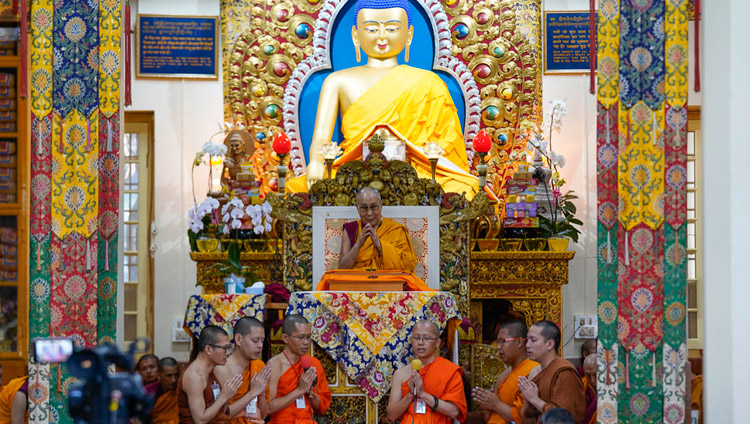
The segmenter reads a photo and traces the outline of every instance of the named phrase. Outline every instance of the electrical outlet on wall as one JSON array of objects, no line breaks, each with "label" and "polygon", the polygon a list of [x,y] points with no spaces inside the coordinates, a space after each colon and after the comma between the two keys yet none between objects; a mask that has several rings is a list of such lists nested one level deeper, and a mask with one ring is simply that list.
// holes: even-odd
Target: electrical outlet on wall
[{"label": "electrical outlet on wall", "polygon": [[596,315],[575,315],[574,320],[574,337],[577,339],[592,339],[597,337],[598,329],[598,323]]}]

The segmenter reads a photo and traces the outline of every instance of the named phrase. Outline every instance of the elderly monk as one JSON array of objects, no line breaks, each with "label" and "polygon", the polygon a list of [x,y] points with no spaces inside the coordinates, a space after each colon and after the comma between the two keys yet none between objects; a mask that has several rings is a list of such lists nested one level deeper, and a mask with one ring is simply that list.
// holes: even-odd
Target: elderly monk
[{"label": "elderly monk", "polygon": [[[394,271],[404,271],[397,273],[381,273],[378,277],[384,279],[394,279],[405,282],[411,291],[432,291],[424,282],[413,274],[417,261],[406,227],[388,218],[382,217],[382,201],[379,191],[370,187],[365,187],[359,191],[356,202],[360,220],[345,224],[340,253],[339,269],[348,269]],[[333,270],[326,273],[318,285],[317,290],[327,290],[330,282],[338,279],[349,280],[358,278],[356,273]],[[366,280],[369,276],[361,278]]]},{"label": "elderly monk", "polygon": [[141,376],[143,385],[146,386],[158,382],[158,366],[159,358],[153,354],[145,354],[138,361],[135,368],[139,375]]},{"label": "elderly monk", "polygon": [[262,424],[267,414],[267,404],[265,395],[271,367],[266,367],[263,361],[259,359],[262,353],[265,336],[265,330],[261,322],[253,317],[243,317],[236,322],[233,330],[235,349],[228,359],[225,365],[216,367],[215,372],[220,384],[223,384],[234,375],[241,374],[243,379],[242,384],[235,395],[229,402],[231,424],[242,424],[251,423]]},{"label": "elderly monk", "polygon": [[399,368],[394,374],[387,411],[388,417],[391,421],[399,420],[403,423],[411,422],[413,415],[415,424],[438,423],[452,423],[454,419],[465,421],[467,408],[462,379],[462,372],[459,366],[437,355],[440,343],[439,328],[432,322],[424,320],[417,323],[412,329],[411,338],[412,351],[421,362],[421,369],[415,371],[411,364]]},{"label": "elderly monk", "polygon": [[575,418],[575,422],[580,422],[584,419],[586,410],[586,402],[581,379],[576,370],[570,362],[558,356],[561,334],[556,324],[550,321],[538,321],[529,329],[526,347],[529,358],[539,363],[541,368],[538,374],[532,378],[519,377],[518,384],[525,403],[522,410],[523,424],[538,424],[542,414],[556,407],[560,407],[569,411]]},{"label": "elderly monk", "polygon": [[587,405],[584,424],[597,424],[597,358],[596,353],[589,354],[584,360],[583,366],[584,373],[583,382]]},{"label": "elderly monk", "polygon": [[0,423],[17,424],[22,424],[27,421],[27,412],[28,385],[27,376],[23,376],[9,381],[7,385],[2,387],[0,391]]},{"label": "elderly monk", "polygon": [[217,326],[208,325],[201,330],[198,342],[198,353],[196,359],[189,365],[180,378],[177,386],[179,418],[181,424],[204,423],[228,423],[230,411],[228,403],[236,393],[242,382],[242,375],[238,373],[227,380],[221,386],[214,372],[216,365],[225,365],[231,348],[231,343],[225,330]]},{"label": "elderly monk", "polygon": [[269,382],[269,399],[268,412],[270,416],[269,424],[314,424],[313,414],[323,415],[331,403],[331,393],[321,364],[316,358],[306,355],[311,344],[311,326],[303,316],[291,314],[285,317],[282,324],[282,339],[286,346],[282,353],[272,358],[269,362],[271,369],[271,374]]},{"label": "elderly monk", "polygon": [[[420,177],[427,178],[431,176],[429,160],[421,150],[428,142],[439,141],[444,151],[436,168],[436,179],[447,192],[466,193],[471,198],[478,190],[478,179],[470,174],[460,120],[446,85],[435,72],[398,64],[398,56],[404,49],[407,63],[414,29],[411,19],[411,9],[408,0],[359,0],[355,6],[355,21],[352,30],[352,39],[358,60],[361,48],[367,56],[367,64],[334,72],[326,78],[321,88],[307,171],[307,179],[310,183],[322,178],[325,170],[319,150],[323,144],[331,141],[337,116],[341,112],[341,128],[344,138],[340,145],[345,153],[334,162],[334,169],[349,161],[362,158],[362,142],[377,124],[386,124],[406,138],[406,160],[415,167]],[[304,177],[288,181],[287,188],[291,191],[306,191]]]},{"label": "elderly monk", "polygon": [[171,357],[163,357],[158,364],[158,376],[159,378],[154,396],[155,401],[151,413],[151,422],[154,424],[179,424],[179,418],[177,400],[177,383],[179,376],[179,365],[175,359]]},{"label": "elderly monk", "polygon": [[506,424],[512,422],[521,422],[521,405],[515,406],[516,398],[520,396],[518,377],[527,377],[532,370],[540,365],[536,362],[528,359],[525,346],[527,335],[527,328],[525,323],[521,321],[509,321],[500,326],[497,337],[497,348],[501,360],[510,366],[499,375],[492,391],[477,387],[473,390],[472,395],[475,402],[482,407],[484,413],[485,421],[490,424]]}]

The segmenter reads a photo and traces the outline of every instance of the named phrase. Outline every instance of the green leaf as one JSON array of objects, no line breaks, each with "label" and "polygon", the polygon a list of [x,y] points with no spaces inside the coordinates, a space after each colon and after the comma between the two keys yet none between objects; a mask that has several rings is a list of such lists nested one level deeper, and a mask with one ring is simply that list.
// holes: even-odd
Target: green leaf
[{"label": "green leaf", "polygon": [[239,245],[236,241],[232,241],[228,248],[228,259],[229,265],[235,270],[233,270],[236,274],[240,274],[243,267],[241,261],[241,253]]}]

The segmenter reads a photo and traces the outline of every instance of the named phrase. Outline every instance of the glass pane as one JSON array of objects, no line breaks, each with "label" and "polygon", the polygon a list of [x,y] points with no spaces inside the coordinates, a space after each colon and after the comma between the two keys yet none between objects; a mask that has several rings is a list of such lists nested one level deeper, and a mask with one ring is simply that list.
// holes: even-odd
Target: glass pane
[{"label": "glass pane", "polygon": [[124,315],[124,342],[131,342],[136,339],[137,331],[137,316],[133,315]]},{"label": "glass pane", "polygon": [[688,338],[693,339],[697,339],[698,335],[697,333],[698,325],[697,312],[688,312]]},{"label": "glass pane", "polygon": [[138,224],[125,224],[124,233],[124,250],[128,252],[134,252],[138,250]]},{"label": "glass pane", "polygon": [[138,287],[137,284],[125,284],[124,291],[124,310],[130,312],[137,312],[137,291]]},{"label": "glass pane", "polygon": [[687,298],[688,296],[687,303],[687,307],[690,309],[696,309],[697,307],[697,284],[693,283],[688,283]]},{"label": "glass pane", "polygon": [[125,155],[126,160],[129,159],[137,159],[138,153],[138,133],[125,133],[124,145]]},{"label": "glass pane", "polygon": [[690,182],[695,182],[695,162],[691,161],[687,161],[687,181]]},{"label": "glass pane", "polygon": [[694,155],[695,153],[695,132],[691,132],[693,131],[687,133],[687,154],[690,155]]},{"label": "glass pane", "polygon": [[690,192],[690,190],[687,194],[687,208],[690,209],[695,209],[695,192]]},{"label": "glass pane", "polygon": [[125,157],[129,156],[130,154],[130,139],[131,133],[124,133],[123,141],[123,152]]},{"label": "glass pane", "polygon": [[124,215],[123,217],[124,221],[138,221],[138,193],[124,193],[124,199],[123,209]]},{"label": "glass pane", "polygon": [[137,163],[133,163],[128,165],[131,167],[130,182],[134,188],[132,189],[137,190],[139,179],[138,180],[139,164]]},{"label": "glass pane", "polygon": [[687,218],[690,220],[695,220],[696,218],[696,214],[694,210],[690,209],[688,209],[687,212]]},{"label": "glass pane", "polygon": [[692,234],[688,234],[687,239],[687,248],[690,249],[696,249],[696,236]]},{"label": "glass pane", "polygon": [[696,264],[695,260],[688,260],[687,265],[687,278],[690,279],[696,279]]},{"label": "glass pane", "polygon": [[18,317],[17,302],[17,287],[0,287],[0,323],[2,323],[4,336],[0,338],[0,352],[15,352],[18,348],[18,326],[17,321]]}]

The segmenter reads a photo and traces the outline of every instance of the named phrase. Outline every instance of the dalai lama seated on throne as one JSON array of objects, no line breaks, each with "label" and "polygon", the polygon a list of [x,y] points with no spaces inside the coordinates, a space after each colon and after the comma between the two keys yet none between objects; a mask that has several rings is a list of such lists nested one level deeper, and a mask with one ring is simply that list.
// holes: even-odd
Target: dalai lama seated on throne
[{"label": "dalai lama seated on throne", "polygon": [[339,262],[339,269],[326,272],[317,287],[318,290],[328,290],[332,282],[371,282],[375,291],[379,283],[390,282],[402,283],[409,291],[434,291],[413,273],[417,263],[417,259],[406,227],[388,218],[383,217],[381,213],[383,206],[381,196],[375,188],[365,187],[357,193],[356,206],[361,220],[345,223]]}]

